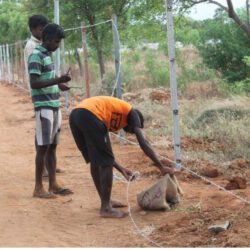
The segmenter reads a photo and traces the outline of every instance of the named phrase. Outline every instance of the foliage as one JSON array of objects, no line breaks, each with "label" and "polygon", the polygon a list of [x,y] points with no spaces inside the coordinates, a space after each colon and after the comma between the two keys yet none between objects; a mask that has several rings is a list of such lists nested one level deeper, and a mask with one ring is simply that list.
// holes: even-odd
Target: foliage
[{"label": "foliage", "polygon": [[[141,48],[144,43],[150,42],[159,43],[161,51],[167,56],[166,24],[165,7],[162,0],[119,0],[115,1],[111,0],[86,0],[72,1],[60,0],[60,23],[64,28],[79,27],[84,19],[86,25],[93,24],[110,19],[112,14],[116,13],[118,17],[118,28],[122,47],[131,48],[136,52],[131,54],[132,59],[129,63],[133,65],[139,64],[143,59],[145,68],[144,72],[139,72],[149,77],[147,83],[151,86],[157,86],[161,85],[168,86],[169,83],[168,76],[167,62],[160,61],[153,55],[148,54],[144,60],[140,50],[134,48]],[[207,69],[202,63],[198,63],[193,67],[189,67],[189,62],[182,58],[177,58],[177,62],[181,72],[178,76],[178,82],[181,87],[185,88],[189,82],[196,81],[202,81],[210,79],[214,77],[215,71],[221,72],[225,81],[230,81],[229,89],[236,93],[247,90],[249,86],[249,65],[243,60],[244,56],[249,55],[250,49],[248,45],[249,40],[242,30],[230,19],[219,10],[213,20],[195,21],[187,17],[179,15],[175,17],[175,40],[179,42],[180,46],[184,46],[193,45],[198,47],[205,63],[212,69]],[[1,31],[0,43],[11,42],[27,38],[29,35],[27,24],[28,17],[37,13],[45,15],[53,22],[53,14],[54,4],[52,0],[22,0],[20,4],[16,4],[15,1],[7,1],[1,4],[0,15],[0,33]],[[108,61],[113,60],[113,38],[111,22],[105,24],[96,26],[95,28],[89,27],[87,30],[88,52],[90,58],[97,62],[101,55],[106,67]],[[74,54],[75,49],[82,47],[81,32],[79,28],[77,31],[66,31],[65,48],[68,53]],[[134,81],[128,65],[122,65],[124,84],[129,87]],[[190,0],[178,1],[186,7],[192,2]],[[244,20],[246,14],[244,10],[240,10],[238,15]]]},{"label": "foliage", "polygon": [[199,22],[191,20],[190,18],[182,17],[176,19],[175,32],[175,40],[180,42],[185,46],[189,45],[193,45],[195,46],[199,43],[201,39],[200,37]]},{"label": "foliage", "polygon": [[169,86],[169,71],[167,61],[161,61],[159,58],[159,54],[155,53],[152,52],[154,51],[148,50],[145,60],[145,72],[148,77],[148,85],[151,87],[165,86]]},{"label": "foliage", "polygon": [[[198,55],[194,55],[196,56],[196,60],[192,61],[189,61],[192,59],[188,58],[183,60],[184,57],[183,52],[182,53],[179,49],[176,57],[177,59],[177,64],[180,70],[180,73],[178,73],[178,85],[181,90],[183,90],[187,87],[189,83],[194,82],[201,82],[201,83],[208,80],[213,80],[215,77],[215,71],[212,69],[210,69],[205,65],[199,61]],[[193,49],[194,53],[196,49]],[[190,55],[192,50],[189,53]]]},{"label": "foliage", "polygon": [[200,35],[201,39],[200,43],[198,47],[205,63],[210,67],[219,71],[222,73],[223,77],[230,82],[233,82],[238,80],[242,80],[246,78],[248,73],[248,68],[243,61],[244,56],[250,54],[249,39],[242,31],[235,26],[236,25],[221,13],[218,13],[217,17],[212,20],[205,20],[200,31]]},{"label": "foliage", "polygon": [[250,66],[250,56],[246,56],[243,58],[243,62],[248,66]]},{"label": "foliage", "polygon": [[5,2],[1,4],[0,13],[0,44],[7,43],[12,43],[17,41],[26,39],[28,36],[29,32],[27,28],[27,18],[26,13],[23,13],[23,9],[22,6],[11,2]]},{"label": "foliage", "polygon": [[236,94],[249,93],[250,93],[250,75],[249,70],[250,72],[250,58],[249,56],[245,56],[243,59],[243,62],[246,64],[248,71],[247,75],[248,77],[241,81],[239,81],[235,82],[232,86],[230,86],[231,91]]}]

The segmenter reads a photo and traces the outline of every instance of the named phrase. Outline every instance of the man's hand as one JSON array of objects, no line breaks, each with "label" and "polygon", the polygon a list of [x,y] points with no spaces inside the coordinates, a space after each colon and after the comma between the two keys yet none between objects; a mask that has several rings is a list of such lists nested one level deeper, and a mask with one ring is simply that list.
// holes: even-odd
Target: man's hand
[{"label": "man's hand", "polygon": [[163,166],[160,170],[162,175],[170,174],[171,175],[175,175],[173,174],[177,171],[173,168],[171,168],[169,167]]},{"label": "man's hand", "polygon": [[61,91],[65,91],[70,90],[70,88],[67,84],[63,83],[59,83],[58,86]]},{"label": "man's hand", "polygon": [[59,79],[60,84],[61,83],[65,83],[71,80],[71,78],[68,74],[64,74],[66,75],[62,75]]},{"label": "man's hand", "polygon": [[136,176],[133,176],[133,172],[125,168],[122,168],[121,171],[122,175],[124,176],[127,181],[131,181],[135,179],[134,177]]}]

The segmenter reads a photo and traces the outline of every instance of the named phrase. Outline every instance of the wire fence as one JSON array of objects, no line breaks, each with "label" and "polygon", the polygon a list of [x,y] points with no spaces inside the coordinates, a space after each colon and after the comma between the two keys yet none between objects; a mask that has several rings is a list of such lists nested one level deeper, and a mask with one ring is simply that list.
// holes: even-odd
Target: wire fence
[{"label": "wire fence", "polygon": [[[113,19],[111,19],[96,24],[93,26],[110,25],[111,35],[108,42],[113,45],[114,50],[118,47],[118,54],[111,54],[107,56],[108,61],[113,61],[113,64],[106,65],[107,73],[111,72],[114,77],[108,86],[104,86],[104,81],[99,70],[99,65],[94,60],[90,60],[94,55],[95,51],[92,51],[84,39],[88,39],[91,34],[90,28],[94,25],[82,25],[76,27],[65,29],[66,37],[61,46],[60,53],[61,63],[60,72],[65,73],[70,67],[72,80],[70,84],[71,85],[70,98],[67,100],[64,95],[64,105],[68,112],[70,107],[74,106],[74,103],[87,96],[88,90],[91,97],[105,92],[111,95],[117,95],[117,88],[120,87],[121,62],[119,34],[117,26]],[[4,44],[0,45],[0,81],[14,85],[22,89],[27,92],[29,92],[29,85],[27,71],[25,66],[24,49],[27,40],[26,40],[8,44]],[[219,189],[231,195],[245,203],[250,205],[250,201],[228,190],[204,177],[183,165],[183,169],[209,183]],[[128,198],[129,187],[130,183],[123,180],[118,176],[117,178],[127,184],[127,199],[129,206],[129,214],[132,222],[137,230],[144,238],[157,247],[161,247],[159,244],[146,237],[141,233],[132,216],[131,209]],[[72,37],[76,37],[77,42],[75,48],[72,49],[71,43]],[[119,139],[124,140],[133,145],[137,145],[137,143],[131,141],[119,135]]]},{"label": "wire fence", "polygon": [[[80,26],[71,28],[65,29],[66,37],[62,42],[60,48],[60,66],[59,73],[64,75],[70,68],[70,74],[72,79],[70,83],[71,88],[70,93],[65,94],[62,102],[68,112],[70,106],[74,106],[74,102],[85,97],[93,96],[108,93],[115,95],[117,87],[117,83],[120,73],[120,61],[115,60],[115,48],[120,47],[116,44],[120,40],[114,40],[114,37],[118,37],[118,30],[115,22],[111,19],[110,19],[94,24],[96,25],[83,25],[82,22]],[[28,40],[24,40],[9,44],[0,44],[0,81],[7,83],[12,84],[22,89],[27,92],[30,90],[29,81],[27,59],[24,52],[25,46]],[[107,24],[110,28],[109,36],[106,42],[113,45],[108,54],[102,53],[102,57],[99,61],[92,58],[97,58],[96,51],[92,50],[90,45],[91,35],[93,35],[91,29],[93,27],[101,26]],[[105,62],[108,62],[105,66],[105,75],[109,76],[107,81],[101,74],[100,69],[100,64]],[[116,71],[116,65],[118,62],[118,71]],[[74,40],[74,43],[72,47],[72,40]],[[114,79],[109,79],[112,75]]]}]

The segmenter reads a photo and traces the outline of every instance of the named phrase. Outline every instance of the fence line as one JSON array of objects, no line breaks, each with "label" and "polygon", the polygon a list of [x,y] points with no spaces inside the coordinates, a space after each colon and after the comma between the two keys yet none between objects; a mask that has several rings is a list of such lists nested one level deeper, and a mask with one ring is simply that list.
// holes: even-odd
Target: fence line
[{"label": "fence line", "polygon": [[[0,80],[3,80],[13,84],[19,88],[25,91],[29,92],[27,85],[24,85],[25,80],[24,73],[24,61],[22,57],[23,52],[22,49],[24,42],[27,42],[27,39],[8,44],[4,44],[0,45]],[[250,204],[250,201],[234,193],[215,183],[193,171],[187,167],[182,164],[182,168],[187,171],[212,185],[238,199],[247,204]],[[148,238],[146,235],[144,235],[136,224],[132,216],[131,208],[128,197],[130,181],[125,181],[118,176],[114,176],[119,180],[127,184],[127,194],[128,210],[130,218],[133,224],[142,237],[154,245],[158,247],[162,247],[157,243]],[[92,25],[82,25],[78,27],[71,28],[65,29],[66,32],[78,30],[104,24],[111,22],[115,32],[118,39],[118,44],[120,44],[119,34],[117,26],[113,19],[111,19]],[[113,88],[112,89],[112,96],[113,96],[118,86],[118,82],[120,77],[121,71],[121,55],[119,49],[119,66],[116,71],[116,76]],[[111,133],[116,136],[121,140],[127,141],[129,143],[134,145],[138,145],[138,143],[133,142],[127,139],[122,136]],[[172,160],[162,156],[162,158],[166,159],[172,163],[176,164],[176,162]],[[69,103],[65,102],[65,106],[68,108]],[[74,86],[71,88],[80,88],[82,87]]]},{"label": "fence line", "polygon": [[[28,92],[30,88],[29,86],[27,73],[25,69],[25,64],[23,56],[24,46],[28,39],[6,44],[0,44],[0,80],[13,84],[22,89]],[[76,62],[73,66],[71,71],[72,73],[72,81],[71,81],[73,93],[75,89],[76,94],[81,90],[84,94],[84,86],[77,86],[80,82],[84,82],[83,79],[86,80],[86,76],[90,73],[86,72],[81,72],[80,65],[83,57],[84,68],[87,68],[86,64],[88,60],[88,55],[85,53],[79,52],[83,47],[78,48],[74,48],[70,50],[65,51],[64,43],[67,37],[61,42],[62,51],[61,49],[61,54],[63,65],[61,65],[61,72],[65,73],[66,63],[71,67],[71,62],[74,51],[78,54],[73,58]],[[114,27],[113,20],[109,19],[92,25],[83,25],[76,27],[64,29],[67,32],[80,30],[83,38],[83,31],[87,36],[86,31],[87,27],[88,28],[105,24],[112,23],[112,27]],[[68,93],[64,93],[64,103],[68,114],[70,102]],[[117,79],[119,78],[120,72],[118,75],[114,81],[116,86]],[[115,31],[118,36],[118,31],[115,25]],[[79,65],[79,70],[77,67],[77,62]],[[85,48],[87,49],[87,40]],[[83,39],[80,43],[83,44]],[[91,96],[89,93],[87,97]],[[78,59],[75,58],[78,56]]]},{"label": "fence line", "polygon": [[96,26],[107,23],[113,21],[110,19],[108,20],[94,24],[95,25],[82,25],[78,27],[68,28],[69,29],[64,29],[64,31],[72,31],[79,30],[83,28],[87,28]]},{"label": "fence line", "polygon": [[[160,248],[164,248],[160,244],[154,241],[142,232],[136,223],[134,219],[132,214],[131,207],[129,199],[129,189],[131,181],[133,178],[139,176],[139,172],[135,172],[130,178],[129,182],[122,176],[114,174],[114,178],[121,182],[125,183],[127,186],[126,192],[126,196],[128,207],[128,214],[132,223],[134,226],[139,235],[153,245]],[[200,175],[194,171],[193,171],[187,167],[182,163],[182,168],[187,171],[191,173],[193,175],[209,183],[219,189],[227,193],[236,198],[249,205],[250,201],[236,194],[229,190],[227,190],[223,187]],[[117,137],[121,140],[123,140],[129,143],[129,144],[139,146],[139,144],[129,140],[123,137],[112,132],[111,134]],[[176,162],[166,157],[160,155],[163,159],[167,160],[172,163],[176,165]]]},{"label": "fence line", "polygon": [[[21,83],[25,81],[24,72],[24,63],[22,49],[21,45],[28,40],[27,39],[8,44],[4,44],[0,45],[0,80],[9,81],[7,82],[16,84],[16,86],[28,92],[30,91],[27,88],[23,87]],[[211,181],[184,166],[182,167],[188,171],[192,174],[215,186],[219,189],[224,191],[250,205],[250,201],[247,200],[241,197]],[[111,22],[114,28],[116,35],[118,39],[118,46],[120,43],[119,34],[117,26],[113,18],[105,21],[97,23],[94,25],[82,25],[78,27],[73,28],[65,29],[65,31],[70,31],[96,26],[107,23]],[[119,66],[117,69],[115,82],[113,87],[112,96],[114,95],[115,90],[117,86],[121,71],[121,56],[119,50]],[[120,139],[126,141],[131,144],[138,145],[138,144],[131,141],[122,136],[112,133]],[[10,59],[14,57],[18,58],[16,59],[14,64],[16,65],[11,64]],[[10,52],[10,47],[15,47],[15,55]],[[175,164],[177,163],[170,159],[162,157]],[[79,88],[78,86],[74,86],[71,88]],[[21,82],[20,79],[20,71],[21,73]],[[69,106],[68,102],[65,106]]]},{"label": "fence line", "polygon": [[[244,202],[247,204],[250,204],[250,200],[248,200],[236,194],[229,190],[228,190],[221,186],[208,179],[192,170],[187,167],[183,166],[183,169],[187,170],[189,172],[193,175],[200,178],[201,179],[209,183],[214,186],[220,190],[222,190],[227,193]],[[139,145],[138,143],[135,143],[125,138],[123,138],[118,135],[114,133],[110,133],[118,138],[124,140],[132,145],[140,146]],[[176,162],[166,157],[160,155],[163,159],[167,160],[172,163],[175,164],[176,164]]]}]

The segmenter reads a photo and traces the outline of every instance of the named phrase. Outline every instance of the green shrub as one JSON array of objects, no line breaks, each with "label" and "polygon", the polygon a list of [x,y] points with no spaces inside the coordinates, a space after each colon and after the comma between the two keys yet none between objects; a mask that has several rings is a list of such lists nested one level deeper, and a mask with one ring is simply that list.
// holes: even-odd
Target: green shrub
[{"label": "green shrub", "polygon": [[146,54],[145,63],[145,72],[148,77],[148,84],[150,87],[169,86],[169,73],[168,64],[169,63],[158,60],[157,59],[158,55],[153,53],[150,51]]},{"label": "green shrub", "polygon": [[250,93],[250,78],[248,78],[242,81],[236,82],[235,83],[230,85],[230,89],[232,92],[233,93],[238,95],[248,93]]}]

